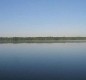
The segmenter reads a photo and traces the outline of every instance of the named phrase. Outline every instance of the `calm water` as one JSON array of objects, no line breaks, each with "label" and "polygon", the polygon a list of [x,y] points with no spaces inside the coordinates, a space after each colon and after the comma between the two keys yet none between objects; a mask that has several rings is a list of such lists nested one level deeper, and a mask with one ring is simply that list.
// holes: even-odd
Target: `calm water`
[{"label": "calm water", "polygon": [[47,43],[49,44],[45,43],[32,43],[27,44],[0,44],[0,80],[86,80],[86,43]]}]

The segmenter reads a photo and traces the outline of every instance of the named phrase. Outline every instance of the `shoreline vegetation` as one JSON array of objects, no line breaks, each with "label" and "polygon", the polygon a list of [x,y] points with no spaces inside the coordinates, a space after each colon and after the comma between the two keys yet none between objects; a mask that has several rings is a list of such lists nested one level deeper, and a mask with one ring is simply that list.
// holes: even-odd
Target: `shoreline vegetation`
[{"label": "shoreline vegetation", "polygon": [[0,43],[67,43],[80,42],[86,42],[86,37],[0,37]]}]

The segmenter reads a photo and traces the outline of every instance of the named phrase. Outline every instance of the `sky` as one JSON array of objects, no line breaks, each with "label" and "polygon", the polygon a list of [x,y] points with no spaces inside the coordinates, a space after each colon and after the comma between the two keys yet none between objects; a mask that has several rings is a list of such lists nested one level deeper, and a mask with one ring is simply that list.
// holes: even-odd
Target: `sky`
[{"label": "sky", "polygon": [[25,37],[29,37],[46,36],[59,36],[63,37],[68,36],[78,36],[78,37],[82,36],[86,36],[86,0],[0,0],[0,37],[12,37],[16,36]]}]

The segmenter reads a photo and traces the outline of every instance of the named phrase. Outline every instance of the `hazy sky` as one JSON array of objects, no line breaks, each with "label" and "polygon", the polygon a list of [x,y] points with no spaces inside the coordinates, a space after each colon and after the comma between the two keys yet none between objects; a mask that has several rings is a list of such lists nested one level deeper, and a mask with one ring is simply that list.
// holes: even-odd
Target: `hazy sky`
[{"label": "hazy sky", "polygon": [[0,0],[0,36],[86,36],[86,0]]}]

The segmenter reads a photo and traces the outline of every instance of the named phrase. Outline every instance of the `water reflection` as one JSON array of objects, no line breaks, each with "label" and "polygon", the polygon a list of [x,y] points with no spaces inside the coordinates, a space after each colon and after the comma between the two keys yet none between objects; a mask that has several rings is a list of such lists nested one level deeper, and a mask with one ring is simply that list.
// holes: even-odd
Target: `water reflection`
[{"label": "water reflection", "polygon": [[35,44],[36,43],[32,44],[31,43],[29,44],[0,44],[0,80],[86,80],[86,61],[86,43],[55,43],[51,44],[49,43],[43,44],[45,43]]}]

